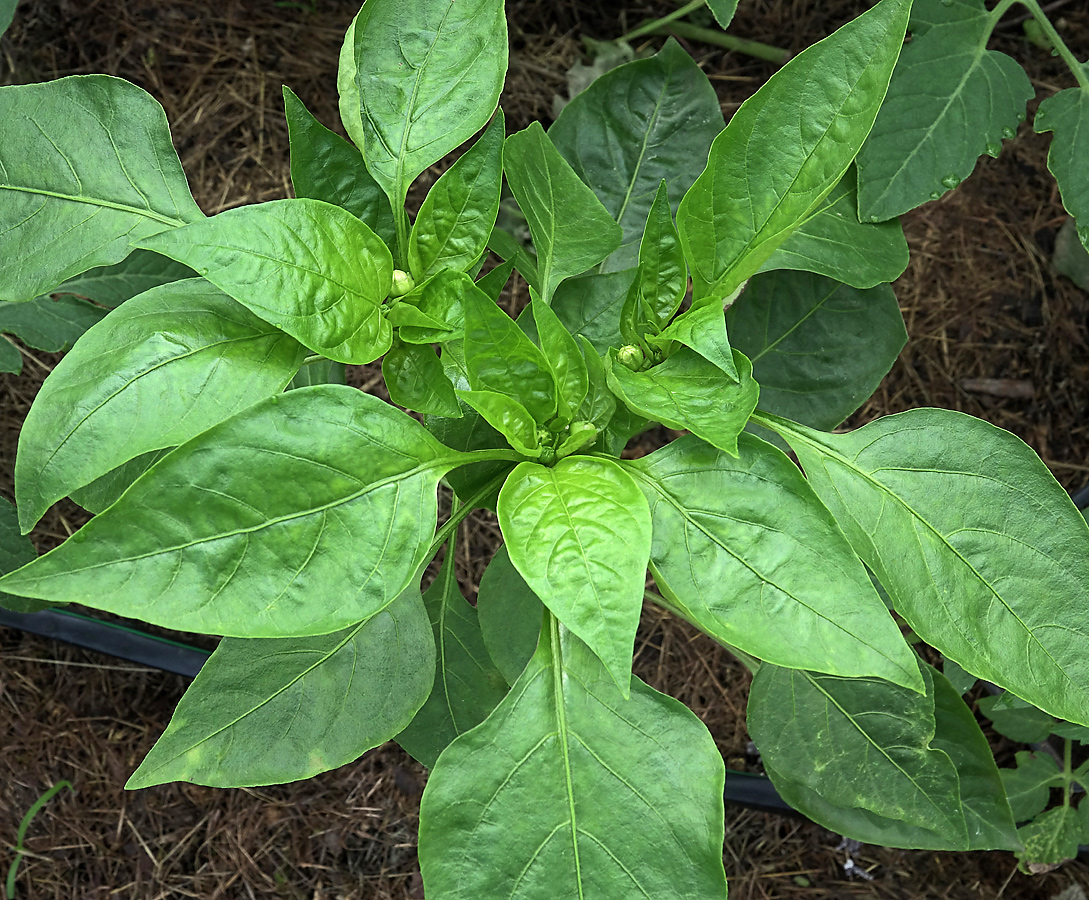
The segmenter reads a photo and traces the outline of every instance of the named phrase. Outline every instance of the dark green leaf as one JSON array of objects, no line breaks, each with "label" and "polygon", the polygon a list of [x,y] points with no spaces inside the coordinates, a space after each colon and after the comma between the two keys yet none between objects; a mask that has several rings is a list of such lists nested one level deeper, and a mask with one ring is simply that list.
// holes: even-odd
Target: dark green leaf
[{"label": "dark green leaf", "polygon": [[1089,728],[1071,723],[1063,722],[1059,722],[1051,731],[1052,734],[1066,739],[1075,740],[1085,744],[1089,744]]},{"label": "dark green leaf", "polygon": [[159,254],[146,250],[136,249],[120,262],[113,265],[93,268],[66,281],[50,292],[52,296],[70,294],[92,301],[100,306],[112,308],[146,291],[164,284],[194,277],[198,274],[187,266]]},{"label": "dark green leaf", "polygon": [[760,389],[752,376],[752,364],[736,350],[734,356],[740,381],[731,380],[721,369],[689,348],[681,348],[661,364],[642,372],[632,372],[617,361],[616,351],[611,351],[606,363],[609,385],[618,398],[636,413],[676,429],[688,430],[733,456],[737,455],[737,439],[756,406]]},{"label": "dark green leaf", "polygon": [[499,207],[501,186],[504,133],[504,116],[500,109],[491,124],[473,146],[460,157],[433,185],[423,203],[412,228],[408,251],[408,261],[413,275],[418,281],[444,270],[467,271],[486,250]]},{"label": "dark green leaf", "polygon": [[586,397],[577,413],[578,419],[592,423],[599,428],[603,428],[610,422],[616,410],[616,401],[608,387],[605,369],[601,357],[588,340],[584,336],[579,336],[588,375],[588,388]]},{"label": "dark green leaf", "polygon": [[[104,318],[107,311],[78,297],[61,296],[56,299],[47,296],[23,303],[0,303],[0,332],[16,336],[30,347],[49,352],[66,351],[89,328]],[[0,371],[20,373],[22,369],[22,355],[13,348],[14,352],[9,363],[0,364]]]},{"label": "dark green leaf", "polygon": [[637,897],[726,900],[726,884],[722,863],[724,770],[721,756],[702,723],[681,704],[634,679],[630,699],[623,699],[603,667],[579,640],[554,625],[543,634],[537,653],[504,701],[481,726],[456,740],[444,753],[430,777],[421,802],[420,861],[426,892],[444,900]]},{"label": "dark green leaf", "polygon": [[598,655],[625,696],[628,692],[634,638],[641,610],[651,541],[651,519],[647,502],[633,478],[618,463],[600,458],[568,456],[551,468],[532,463],[521,463],[507,479],[500,492],[497,513],[511,561],[540,600]]},{"label": "dark green leaf", "polygon": [[113,504],[130,485],[153,465],[171,451],[173,446],[140,454],[76,490],[70,492],[71,499],[88,511],[97,515]]},{"label": "dark green leaf", "polygon": [[592,188],[614,220],[623,227],[623,242],[602,264],[603,273],[634,268],[638,260],[638,247],[658,185],[666,178],[671,211],[675,212],[683,196],[703,169],[713,139],[725,127],[718,99],[706,76],[688,54],[671,38],[655,57],[626,64],[602,76],[567,104],[549,131],[549,137],[582,180]]},{"label": "dark green leaf", "polygon": [[0,0],[0,36],[2,36],[12,22],[17,4],[17,0]]},{"label": "dark green leaf", "polygon": [[347,627],[377,613],[405,589],[425,557],[436,527],[436,483],[462,456],[438,444],[418,423],[379,399],[345,386],[328,385],[292,391],[256,404],[178,447],[144,475],[113,505],[58,548],[0,580],[0,590],[60,602],[76,602],[173,628],[239,637],[284,637],[322,634]]},{"label": "dark green leaf", "polygon": [[311,199],[288,199],[230,209],[208,220],[153,237],[142,245],[185,263],[265,320],[292,335],[311,350],[342,363],[363,364],[378,358],[390,347],[392,330],[382,313],[382,304],[391,289],[393,265],[391,254],[379,237],[356,217],[342,208]]},{"label": "dark green leaf", "polygon": [[505,545],[500,545],[480,580],[476,607],[482,636],[490,656],[508,683],[513,684],[522,673],[533,654],[539,640],[544,607],[511,562]]},{"label": "dark green leaf", "polygon": [[737,110],[726,129],[713,142],[707,167],[684,197],[678,213],[679,230],[692,275],[694,300],[725,300],[765,263],[775,249],[815,210],[843,176],[867,136],[883,100],[904,37],[910,0],[884,0],[791,60]]},{"label": "dark green leaf", "polygon": [[1045,740],[1051,733],[1056,722],[1055,718],[1023,700],[1010,694],[981,697],[978,702],[979,710],[990,720],[996,732],[1019,743],[1032,744]]},{"label": "dark green leaf", "polygon": [[409,722],[428,696],[435,666],[435,649],[427,616],[417,588],[410,588],[378,613],[343,630],[317,636],[274,639],[225,638],[209,658],[178,705],[168,727],[125,786],[130,790],[180,780],[219,788],[275,784],[305,779],[346,764],[393,737]]},{"label": "dark green leaf", "polygon": [[[10,501],[0,497],[0,575],[13,571],[30,562],[38,555],[32,541],[20,533],[16,508]],[[13,611],[28,613],[48,608],[51,604],[0,593],[0,606]]]},{"label": "dark green leaf", "polygon": [[707,0],[707,4],[719,25],[722,29],[726,29],[729,25],[736,11],[738,4],[738,0]]},{"label": "dark green leaf", "polygon": [[456,418],[462,414],[453,386],[445,374],[442,364],[431,346],[426,344],[406,344],[398,342],[386,353],[382,363],[382,373],[392,402],[407,409],[426,414]]},{"label": "dark green leaf", "polygon": [[650,560],[658,587],[684,610],[685,618],[718,639],[774,664],[841,675],[879,677],[916,690],[923,689],[916,658],[872,586],[860,561],[795,465],[779,450],[748,434],[740,435],[737,460],[690,435],[680,438],[645,458],[627,464],[647,496],[653,521],[653,539]]},{"label": "dark green leaf", "polygon": [[586,362],[579,345],[556,316],[555,312],[537,297],[531,304],[531,311],[537,331],[539,345],[554,374],[560,415],[569,421],[573,419],[586,397],[588,389],[588,375]]},{"label": "dark green leaf", "polygon": [[346,209],[362,221],[390,247],[395,242],[395,226],[389,201],[367,170],[362,155],[358,149],[324,126],[308,111],[300,99],[285,85],[283,90],[290,145],[290,174],[296,197],[320,200]]},{"label": "dark green leaf", "polygon": [[861,220],[875,222],[893,218],[958,186],[972,171],[982,153],[998,156],[1004,139],[1011,138],[1035,92],[1023,69],[1009,56],[985,48],[995,21],[982,0],[916,0],[911,16],[912,41],[905,46],[880,113],[867,142],[858,155],[859,189],[859,213]]},{"label": "dark green leaf", "polygon": [[600,354],[606,354],[610,348],[621,346],[620,320],[622,308],[637,272],[637,268],[622,271],[570,279],[559,286],[553,299],[551,307],[571,334],[584,336]]},{"label": "dark green leaf", "polygon": [[1022,822],[1032,819],[1045,809],[1049,801],[1051,787],[1062,787],[1063,782],[1056,759],[1045,753],[1035,753],[1028,751],[1017,751],[1016,756],[1016,769],[999,769],[1015,821]]},{"label": "dark green leaf", "polygon": [[546,304],[550,303],[559,283],[598,264],[620,244],[622,231],[592,191],[583,183],[556,149],[538,122],[533,122],[528,128],[509,137],[504,150],[504,170],[509,184],[528,223],[537,254],[540,293]]},{"label": "dark green leaf", "polygon": [[760,384],[761,409],[821,429],[834,429],[872,394],[906,343],[907,334],[893,289],[885,285],[862,291],[813,273],[780,271],[755,276],[725,316],[731,343],[752,360],[754,376]]},{"label": "dark green leaf", "polygon": [[395,738],[403,749],[428,768],[433,768],[439,755],[455,738],[480,724],[507,694],[508,685],[490,658],[482,637],[476,609],[467,602],[461,593],[456,578],[451,544],[438,577],[423,596],[434,637],[437,652],[434,681],[429,698],[407,727]]},{"label": "dark green leaf", "polygon": [[[500,227],[496,226],[489,237],[488,248],[505,261],[514,267],[531,288],[540,292],[540,282],[536,261],[515,237]],[[498,300],[498,294],[493,294],[493,299]]]},{"label": "dark green leaf", "polygon": [[958,696],[962,696],[974,687],[978,682],[978,678],[965,670],[954,661],[943,658],[941,670],[957,692]]},{"label": "dark green leaf", "polygon": [[1084,161],[1089,157],[1089,90],[1071,87],[1041,101],[1033,123],[1036,132],[1053,132],[1048,158],[1048,168],[1057,181],[1065,208],[1076,220],[1081,243],[1089,249],[1089,180],[1086,176]]},{"label": "dark green leaf", "polygon": [[509,260],[498,265],[476,281],[475,285],[494,301],[498,301],[503,289],[506,285],[514,268],[514,260]]},{"label": "dark green leaf", "polygon": [[60,282],[93,268],[119,262],[130,253],[130,244],[161,231],[204,218],[189,191],[161,106],[145,91],[122,79],[101,75],[67,77],[40,84],[0,87],[0,122],[4,122],[4,141],[0,161],[0,257],[5,262],[0,283],[0,301],[26,301],[55,288]]},{"label": "dark green leaf", "polygon": [[204,280],[193,279],[161,286],[123,304],[87,332],[47,377],[21,430],[15,470],[16,494],[22,528],[27,532],[54,502],[144,452],[177,445],[259,400],[282,391],[302,362],[306,352],[298,342],[260,319]]}]

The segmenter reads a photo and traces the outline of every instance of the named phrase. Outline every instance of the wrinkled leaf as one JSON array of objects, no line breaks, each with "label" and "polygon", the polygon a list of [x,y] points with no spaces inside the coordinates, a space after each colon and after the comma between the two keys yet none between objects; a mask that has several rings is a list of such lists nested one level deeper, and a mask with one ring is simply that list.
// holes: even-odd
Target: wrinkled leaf
[{"label": "wrinkled leaf", "polygon": [[456,396],[477,412],[497,431],[505,438],[512,448],[523,455],[535,458],[540,455],[537,425],[529,412],[521,403],[509,396],[492,391],[468,391],[458,390]]},{"label": "wrinkled leaf", "polygon": [[660,335],[649,337],[651,345],[665,346],[668,341],[674,340],[692,349],[723,372],[734,382],[738,382],[740,378],[727,334],[723,312],[717,304],[690,309],[674,320]]},{"label": "wrinkled leaf", "polygon": [[383,356],[382,373],[392,402],[404,408],[426,414],[459,418],[462,412],[453,387],[446,375],[441,362],[431,346],[397,343]]},{"label": "wrinkled leaf", "polygon": [[500,545],[481,577],[476,608],[482,637],[491,658],[509,684],[514,684],[532,657],[539,640],[544,609],[539,599],[528,586],[511,561],[505,545]]},{"label": "wrinkled leaf", "polygon": [[531,303],[531,310],[541,350],[553,371],[560,414],[569,421],[574,418],[586,397],[588,389],[588,375],[586,362],[578,343],[566,329],[551,308],[542,303],[539,297]]},{"label": "wrinkled leaf", "polygon": [[1030,823],[1021,827],[1018,832],[1025,849],[1018,855],[1023,865],[1053,866],[1076,857],[1081,844],[1089,839],[1084,826],[1074,807],[1070,806],[1058,806],[1040,815]]}]

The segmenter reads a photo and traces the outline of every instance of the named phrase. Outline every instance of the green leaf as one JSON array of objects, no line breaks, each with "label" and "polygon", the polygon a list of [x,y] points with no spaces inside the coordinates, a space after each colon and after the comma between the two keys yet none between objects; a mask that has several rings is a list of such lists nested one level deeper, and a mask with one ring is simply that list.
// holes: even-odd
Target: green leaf
[{"label": "green leaf", "polygon": [[737,460],[690,435],[678,439],[645,458],[626,464],[647,496],[654,526],[650,562],[658,585],[671,600],[684,608],[685,618],[714,637],[776,665],[815,670],[835,675],[880,677],[915,690],[924,689],[915,656],[874,589],[860,561],[795,465],[779,450],[750,435],[741,434]]},{"label": "green leaf", "polygon": [[[930,746],[936,732],[933,682],[930,671],[922,670],[928,688],[925,695],[876,679],[839,677],[777,667],[764,662],[755,676],[750,691],[747,726],[777,787],[786,787],[786,799],[791,802],[791,784],[813,792],[826,803],[847,811],[859,809],[930,834],[931,845],[967,850],[969,835],[961,803],[957,771],[947,753]],[[873,835],[848,833],[867,842]]]},{"label": "green leaf", "polygon": [[[540,280],[535,257],[531,256],[525,247],[511,234],[498,226],[495,226],[489,238],[488,248],[507,263],[512,265],[532,289],[540,292]],[[493,294],[493,299],[498,300],[498,294]]]},{"label": "green leaf", "polygon": [[1064,738],[1078,741],[1082,743],[1089,744],[1089,728],[1071,723],[1064,722],[1060,722],[1052,728],[1051,734]]},{"label": "green leaf", "polygon": [[169,447],[140,454],[76,490],[70,492],[70,498],[84,509],[97,515],[113,504],[139,477],[174,448]]},{"label": "green leaf", "polygon": [[738,0],[707,0],[707,4],[718,24],[722,29],[726,29],[729,25],[736,11],[738,4]]},{"label": "green leaf", "polygon": [[978,705],[980,711],[990,720],[996,732],[1019,743],[1032,744],[1045,740],[1052,732],[1053,727],[1056,723],[1054,717],[1023,700],[1010,694],[1002,694],[979,698]]},{"label": "green leaf", "polygon": [[361,114],[362,151],[370,171],[390,199],[395,212],[402,208],[408,186],[417,176],[483,127],[496,109],[507,66],[507,34],[503,0],[368,0],[354,22],[355,81]]},{"label": "green leaf", "polygon": [[760,272],[785,269],[804,271],[828,276],[856,288],[864,289],[895,280],[905,271],[909,261],[908,246],[899,220],[894,218],[880,224],[860,223],[857,212],[858,204],[854,173],[849,171],[826,198],[815,213],[798,227],[761,266]]},{"label": "green leaf", "polygon": [[1084,160],[1089,157],[1089,91],[1071,87],[1041,101],[1032,126],[1036,132],[1053,132],[1047,164],[1059,187],[1064,206],[1078,224],[1078,234],[1083,245],[1089,249],[1089,180],[1086,176]]},{"label": "green leaf", "polygon": [[974,687],[978,682],[978,678],[973,674],[966,671],[954,661],[943,658],[941,671],[957,692],[958,696],[962,696]]},{"label": "green leaf", "polygon": [[22,427],[15,469],[16,495],[23,532],[29,531],[53,503],[144,452],[177,445],[254,403],[282,390],[301,364],[306,352],[297,341],[260,319],[207,282],[193,279],[158,287],[120,306],[85,334],[47,377]]},{"label": "green leaf", "polygon": [[681,348],[661,364],[643,372],[632,372],[617,361],[616,351],[611,351],[606,363],[609,386],[620,400],[636,413],[675,429],[688,430],[733,456],[738,456],[737,439],[756,406],[760,389],[752,376],[752,365],[742,354],[733,353],[741,381],[731,380],[720,368],[688,348]]},{"label": "green leaf", "polygon": [[507,395],[491,391],[470,391],[458,390],[457,397],[474,409],[497,431],[503,436],[513,449],[526,456],[537,458],[540,454],[537,425],[530,413],[519,401]]},{"label": "green leaf", "polygon": [[618,463],[602,458],[568,456],[551,468],[532,463],[521,463],[507,479],[500,492],[497,509],[500,526],[512,563],[548,609],[601,659],[626,698],[628,694],[634,637],[641,611],[651,540],[651,519],[647,502],[634,479]]},{"label": "green leaf", "polygon": [[409,724],[396,738],[403,749],[428,768],[433,768],[439,755],[454,739],[483,722],[507,693],[508,685],[489,656],[482,637],[476,609],[467,602],[461,593],[456,578],[451,544],[438,577],[423,596],[434,637],[437,653],[434,681],[427,701]]},{"label": "green leaf", "polygon": [[531,313],[533,317],[541,350],[551,367],[555,380],[560,415],[570,421],[574,418],[586,397],[588,389],[588,377],[587,364],[579,345],[563,325],[553,310],[536,297],[531,304]]},{"label": "green leaf", "polygon": [[101,75],[67,77],[40,84],[0,87],[0,119],[4,124],[4,142],[0,160],[0,257],[6,261],[0,281],[0,301],[26,301],[54,288],[60,283],[94,267],[118,263],[130,253],[130,244],[161,231],[204,218],[189,191],[161,106],[146,92],[125,80]]},{"label": "green leaf", "polygon": [[346,209],[363,222],[389,246],[395,242],[395,225],[389,201],[367,170],[361,152],[318,121],[289,87],[283,85],[283,93],[290,143],[290,175],[296,197],[320,200]]},{"label": "green leaf", "polygon": [[[92,326],[104,318],[107,311],[81,299],[71,296],[60,296],[55,300],[45,296],[23,303],[0,303],[0,332],[13,335],[31,347],[48,352],[57,352],[67,350]],[[16,348],[11,347],[10,361],[4,360],[0,365],[0,371],[17,374],[22,371],[22,355]]]},{"label": "green leaf", "polygon": [[548,133],[554,144],[584,182],[592,188],[610,215],[623,228],[623,243],[605,259],[600,271],[613,272],[634,267],[638,261],[638,248],[658,186],[666,178],[671,211],[675,212],[683,196],[703,169],[713,139],[725,127],[719,101],[707,77],[687,53],[671,37],[655,57],[626,64],[603,75],[566,105]]},{"label": "green leaf", "polygon": [[778,246],[815,210],[843,176],[869,132],[885,94],[903,39],[911,0],[885,0],[791,60],[739,108],[724,131],[713,142],[707,167],[682,200],[678,216],[679,231],[692,274],[694,300],[723,301],[763,265]]},{"label": "green leaf", "polygon": [[462,461],[462,455],[439,445],[418,423],[379,399],[345,386],[329,385],[296,390],[263,401],[195,437],[165,457],[125,492],[119,501],[54,550],[0,580],[0,590],[60,602],[75,602],[180,630],[240,637],[283,637],[323,634],[346,627],[377,613],[405,589],[425,557],[436,527],[436,483],[445,472]]},{"label": "green leaf", "polygon": [[498,302],[504,288],[509,280],[511,274],[514,270],[514,261],[510,260],[499,264],[475,282],[476,286],[486,294],[492,301]]},{"label": "green leaf", "polygon": [[353,18],[347,29],[339,52],[337,78],[338,110],[342,124],[351,141],[361,150],[365,146],[367,137],[362,120],[362,110],[359,89],[356,80],[357,71],[355,54],[356,34],[356,27],[364,11],[360,9]]},{"label": "green leaf", "polygon": [[1056,760],[1048,754],[1028,751],[1018,751],[1015,756],[1016,769],[999,769],[1015,821],[1024,822],[1034,818],[1048,806],[1051,787],[1063,787],[1063,780]]},{"label": "green leaf", "polygon": [[430,776],[421,803],[419,855],[426,893],[445,900],[477,900],[481,898],[628,897],[726,899],[726,884],[722,863],[724,770],[721,756],[703,725],[685,706],[633,679],[630,699],[621,696],[603,667],[579,640],[554,624],[544,632],[533,660],[506,698],[482,725],[459,738],[445,751]]},{"label": "green leaf", "polygon": [[647,337],[650,344],[664,349],[670,341],[676,341],[694,350],[706,360],[712,363],[735,383],[739,382],[740,378],[728,337],[723,312],[718,304],[693,307],[675,319],[660,335]]},{"label": "green leaf", "polygon": [[760,385],[760,408],[819,429],[834,429],[873,393],[906,343],[907,334],[896,297],[888,285],[860,291],[819,275],[784,271],[756,275],[725,315],[731,343],[752,360],[753,373]]},{"label": "green leaf", "polygon": [[380,357],[391,345],[392,330],[382,313],[382,304],[391,289],[393,265],[389,250],[376,234],[348,211],[315,199],[288,199],[230,209],[200,223],[173,230],[148,240],[142,245],[184,263],[265,320],[287,332],[313,351],[343,363],[364,364]]},{"label": "green leaf", "polygon": [[2,36],[12,22],[17,4],[17,0],[0,0],[0,36]]},{"label": "green leaf", "polygon": [[1078,856],[1080,844],[1089,839],[1081,820],[1072,806],[1059,806],[1040,815],[1030,823],[1020,828],[1018,833],[1024,845],[1025,850],[1017,855],[1024,866],[1054,866]]},{"label": "green leaf", "polygon": [[1078,603],[1089,581],[1089,526],[1039,458],[1015,436],[973,417],[947,410],[921,409],[882,418],[846,435],[827,434],[761,415],[757,420],[776,429],[794,448],[812,486],[837,519],[858,554],[887,588],[896,608],[917,635],[968,670],[1003,687],[1057,717],[1089,724],[1089,657],[1084,653],[1089,627]]},{"label": "green leaf", "polygon": [[305,779],[346,764],[393,737],[409,722],[428,696],[435,666],[435,649],[424,605],[416,588],[411,588],[378,613],[343,630],[317,636],[274,639],[225,638],[209,658],[177,706],[169,726],[125,786],[129,790],[180,780],[219,788],[277,784]]},{"label": "green leaf", "polygon": [[687,288],[687,268],[676,227],[671,214],[665,180],[659,186],[649,213],[639,248],[639,272],[635,283],[638,287],[638,297],[647,322],[656,332],[666,325],[680,307]]},{"label": "green leaf", "polygon": [[511,561],[505,545],[500,545],[480,579],[476,608],[482,637],[491,658],[509,684],[514,684],[530,660],[539,641],[544,608],[540,600],[529,587]]},{"label": "green leaf", "polygon": [[555,415],[557,408],[557,392],[555,379],[547,359],[510,317],[479,290],[468,291],[463,301],[465,321],[465,337],[464,350],[469,384],[474,391],[484,390],[503,394],[522,404],[539,424],[545,424]]},{"label": "green leaf", "polygon": [[407,317],[399,323],[398,336],[404,342],[422,344],[444,343],[462,338],[464,334],[464,298],[470,294],[479,296],[482,292],[474,283],[469,275],[463,272],[444,271],[426,281],[404,297],[390,309],[389,319],[393,324],[400,314],[419,313],[426,317],[426,321],[415,316],[415,323]]},{"label": "green leaf", "polygon": [[412,228],[408,250],[408,260],[413,275],[418,281],[445,269],[467,271],[485,251],[497,216],[501,193],[504,132],[504,116],[500,109],[490,125],[479,139],[433,185],[423,203]]},{"label": "green leaf", "polygon": [[588,374],[588,387],[586,396],[577,413],[577,418],[591,423],[602,429],[610,422],[616,410],[616,400],[608,387],[607,378],[602,358],[587,339],[580,335],[579,339]]},{"label": "green leaf", "polygon": [[92,301],[100,306],[112,308],[150,289],[169,283],[195,277],[197,273],[188,267],[164,256],[147,250],[135,249],[121,262],[113,265],[93,268],[64,282],[48,294],[53,297],[70,294]]},{"label": "green leaf", "polygon": [[454,388],[445,374],[442,364],[431,346],[424,344],[420,345],[397,342],[384,356],[382,364],[382,373],[392,402],[407,409],[426,414],[459,418],[461,410]]},{"label": "green leaf", "polygon": [[585,337],[600,354],[606,354],[610,348],[622,346],[620,323],[622,309],[637,273],[637,268],[600,275],[591,275],[567,280],[559,286],[553,299],[551,307],[565,327],[573,335]]},{"label": "green leaf", "polygon": [[538,121],[507,139],[504,154],[505,175],[529,226],[537,254],[540,293],[546,304],[550,303],[559,283],[569,277],[580,274],[601,261],[620,245],[622,230],[591,190],[579,178],[553,145]]},{"label": "green leaf", "polygon": [[1011,138],[1035,92],[1023,69],[1009,56],[985,48],[995,21],[981,0],[916,0],[911,22],[913,39],[905,46],[872,133],[858,156],[860,219],[875,222],[893,218],[929,200],[936,199],[969,176],[982,153],[998,156],[1004,139]]},{"label": "green leaf", "polygon": [[346,364],[324,359],[303,365],[288,384],[288,390],[325,384],[346,384]]},{"label": "green leaf", "polygon": [[[6,574],[17,569],[33,560],[38,555],[32,541],[20,533],[16,508],[10,501],[0,497],[0,574]],[[47,608],[52,604],[17,597],[0,592],[0,607],[14,611],[28,613]]]}]

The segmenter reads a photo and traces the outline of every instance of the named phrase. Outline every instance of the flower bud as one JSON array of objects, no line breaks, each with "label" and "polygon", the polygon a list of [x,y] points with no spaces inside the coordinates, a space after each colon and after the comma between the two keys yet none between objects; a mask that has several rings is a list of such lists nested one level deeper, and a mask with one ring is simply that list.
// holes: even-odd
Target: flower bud
[{"label": "flower bud", "polygon": [[627,368],[633,371],[640,371],[645,360],[642,350],[637,346],[628,344],[622,347],[618,350],[617,357],[618,361]]},{"label": "flower bud", "polygon": [[400,297],[406,294],[415,288],[415,281],[409,273],[398,269],[394,269],[392,277],[392,284],[390,296],[395,297]]}]

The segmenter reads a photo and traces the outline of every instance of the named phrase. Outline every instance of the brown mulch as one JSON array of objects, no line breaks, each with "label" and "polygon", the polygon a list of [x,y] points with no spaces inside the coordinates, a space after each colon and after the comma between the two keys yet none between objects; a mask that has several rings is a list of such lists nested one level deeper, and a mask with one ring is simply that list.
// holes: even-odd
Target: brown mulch
[{"label": "brown mulch", "polygon": [[[416,815],[426,772],[392,744],[303,784],[223,791],[179,783],[126,794],[121,786],[164,728],[186,680],[0,628],[0,845],[11,847],[20,818],[42,792],[62,778],[73,783],[33,820],[18,884],[21,898],[419,898],[422,892],[415,852]],[[1052,271],[1048,261],[1064,213],[1045,165],[1048,138],[1023,127],[997,160],[984,159],[961,189],[904,217],[913,262],[896,287],[910,335],[909,345],[874,397],[850,420],[854,426],[885,413],[926,405],[963,410],[1010,429],[1033,446],[1068,490],[1089,483],[1089,296]],[[340,40],[359,0],[319,0],[311,12],[266,0],[22,0],[13,29],[0,44],[0,83],[19,83],[79,73],[106,72],[138,82],[163,104],[198,203],[207,213],[288,195],[287,143],[280,90],[286,82],[327,126],[336,125],[335,69]],[[1012,855],[996,853],[947,854],[864,847],[851,859],[874,880],[846,874],[838,837],[806,822],[728,807],[725,857],[732,898],[1050,898],[1073,882],[1089,888],[1089,867],[1079,861],[1034,879],[1017,873]],[[552,114],[553,96],[565,89],[565,72],[581,55],[580,34],[607,39],[671,8],[666,0],[633,0],[623,7],[586,0],[508,1],[513,53],[503,105],[512,131]],[[753,769],[743,718],[748,676],[719,646],[649,607],[636,644],[636,672],[651,684],[683,701],[707,723],[731,769]],[[743,0],[732,32],[798,51],[868,7],[862,0]],[[17,430],[37,387],[56,357],[28,353],[23,377],[0,376],[0,487],[8,496]],[[686,47],[712,76],[727,115],[773,72],[770,64],[687,41]],[[493,519],[480,515],[459,533],[458,575],[470,597],[499,536]],[[1041,98],[1072,82],[1057,61],[1006,28],[994,43],[1027,66]],[[1065,38],[1081,58],[1089,54],[1089,9],[1074,1],[1057,12]],[[41,548],[54,545],[85,520],[77,508],[59,503],[34,536]]]}]

